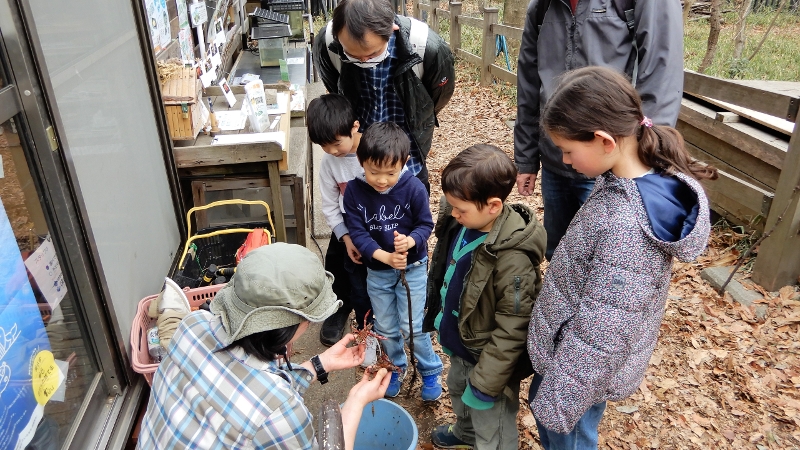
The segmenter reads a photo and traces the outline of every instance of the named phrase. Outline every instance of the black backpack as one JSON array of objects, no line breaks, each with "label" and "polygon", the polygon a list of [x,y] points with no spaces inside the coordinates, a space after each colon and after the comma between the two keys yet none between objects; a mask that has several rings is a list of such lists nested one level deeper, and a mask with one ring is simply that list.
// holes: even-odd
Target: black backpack
[{"label": "black backpack", "polygon": [[[634,32],[634,12],[636,0],[612,0],[613,5],[618,15],[626,24],[631,35],[633,36]],[[551,0],[539,0],[536,6],[535,17],[538,30],[541,30],[545,15],[550,6]]]}]

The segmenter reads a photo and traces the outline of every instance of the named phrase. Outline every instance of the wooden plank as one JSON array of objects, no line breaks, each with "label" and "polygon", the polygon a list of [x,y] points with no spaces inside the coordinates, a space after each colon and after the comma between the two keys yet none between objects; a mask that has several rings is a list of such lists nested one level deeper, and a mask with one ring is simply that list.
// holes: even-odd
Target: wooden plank
[{"label": "wooden plank", "polygon": [[436,9],[436,13],[437,17],[441,19],[443,18],[449,20],[451,19],[450,11],[445,9],[437,8]]},{"label": "wooden plank", "polygon": [[461,26],[466,25],[475,27],[483,29],[484,23],[483,19],[477,18],[462,15],[458,17],[458,21]]},{"label": "wooden plank", "polygon": [[684,97],[682,101],[679,119],[706,132],[742,150],[779,169],[781,168],[788,148],[788,143],[777,137],[744,123],[723,123],[715,121],[716,111]]},{"label": "wooden plank", "polygon": [[771,189],[775,189],[780,173],[780,169],[774,167],[720,139],[701,130],[679,119],[676,127],[682,134],[686,142],[694,145],[716,158],[725,162],[745,174],[753,178]]},{"label": "wooden plank", "polygon": [[492,25],[492,32],[497,35],[502,35],[508,38],[519,40],[522,41],[523,29],[502,24],[497,23]]},{"label": "wooden plank", "polygon": [[482,59],[478,56],[459,48],[457,52],[457,56],[465,60],[465,61],[478,67],[482,64]]},{"label": "wooden plank", "polygon": [[690,93],[731,103],[766,114],[792,121],[795,121],[800,103],[800,97],[778,92],[773,92],[731,80],[725,80],[685,70],[684,75],[684,91]]},{"label": "wooden plank", "polygon": [[710,154],[689,142],[685,142],[685,147],[692,157],[702,162],[712,166],[748,183],[765,192],[770,194],[771,198],[774,194],[774,189],[771,188],[752,177]]},{"label": "wooden plank", "polygon": [[232,164],[255,163],[259,162],[280,161],[284,155],[284,151],[277,143],[249,143],[223,146],[215,145],[210,145],[174,148],[174,157],[177,168],[184,168]]},{"label": "wooden plank", "polygon": [[495,64],[491,64],[489,68],[489,72],[498,79],[516,86],[517,82],[517,77],[515,73],[507,70]]},{"label": "wooden plank", "polygon": [[284,108],[287,113],[281,115],[279,126],[279,130],[283,131],[285,135],[285,140],[283,148],[283,156],[279,164],[279,170],[284,171],[288,170],[288,151],[290,144],[291,113],[290,115],[291,107],[291,96],[287,94]]},{"label": "wooden plank", "polygon": [[765,197],[771,200],[764,192],[722,171],[718,171],[720,177],[716,180],[702,182],[712,209],[716,211],[721,209],[728,213],[730,217],[735,218],[737,223],[759,230],[763,230],[765,219],[762,209]]},{"label": "wooden plank", "polygon": [[[771,235],[761,243],[752,276],[753,281],[761,285],[769,291],[775,291],[783,286],[797,283],[800,272],[800,192],[795,192],[800,185],[800,114],[795,121],[795,131],[792,137],[783,170],[779,179],[770,214],[765,225],[766,231],[775,228]],[[782,222],[778,223],[778,217],[783,214]]]},{"label": "wooden plank", "polygon": [[794,123],[786,120],[765,114],[749,109],[718,100],[705,97],[698,97],[704,101],[727,110],[739,116],[786,135],[788,140],[794,129]]},{"label": "wooden plank", "polygon": [[306,218],[310,216],[308,209],[310,202],[306,202],[304,196],[305,188],[302,176],[296,176],[293,191],[294,214],[296,222],[296,240],[299,245],[306,246],[307,242]]},{"label": "wooden plank", "polygon": [[268,163],[268,175],[270,182],[270,188],[272,195],[273,203],[272,207],[276,231],[276,239],[282,242],[287,242],[286,227],[280,181],[280,176],[277,163]]},{"label": "wooden plank", "polygon": [[715,118],[718,122],[727,123],[733,123],[740,122],[740,117],[738,114],[731,112],[724,111],[722,112],[717,112]]},{"label": "wooden plank", "polygon": [[491,29],[492,25],[498,22],[498,18],[499,8],[493,7],[482,7],[484,17],[483,24],[482,61],[480,66],[481,72],[481,85],[485,86],[489,85],[494,81],[492,76],[489,71],[490,66],[493,64],[496,58],[495,54],[496,44],[496,38]]}]

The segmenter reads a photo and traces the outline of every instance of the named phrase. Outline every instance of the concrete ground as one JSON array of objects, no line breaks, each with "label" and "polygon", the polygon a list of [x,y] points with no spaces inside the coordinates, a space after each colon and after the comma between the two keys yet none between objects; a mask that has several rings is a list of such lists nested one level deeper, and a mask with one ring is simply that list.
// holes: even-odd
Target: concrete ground
[{"label": "concrete ground", "polygon": [[[312,200],[310,227],[308,238],[308,248],[316,253],[322,259],[327,249],[331,231],[327,225],[321,212],[321,197],[319,193],[319,184],[318,173],[323,153],[319,146],[312,144],[311,192]],[[332,373],[329,377],[329,382],[324,385],[317,383],[312,384],[305,394],[305,403],[311,413],[316,416],[323,402],[331,398],[340,403],[345,400],[349,391],[361,377],[362,371],[356,368]],[[438,402],[423,403],[419,396],[419,380],[410,397],[406,397],[409,375],[400,396],[392,400],[405,408],[415,420],[419,429],[419,444],[428,443],[431,428],[435,426],[433,408],[438,407]],[[295,343],[292,361],[302,362],[324,351],[326,347],[321,344],[319,338],[321,324],[311,324],[306,333]],[[325,93],[325,89],[321,82],[307,85],[306,90],[307,102]]]}]

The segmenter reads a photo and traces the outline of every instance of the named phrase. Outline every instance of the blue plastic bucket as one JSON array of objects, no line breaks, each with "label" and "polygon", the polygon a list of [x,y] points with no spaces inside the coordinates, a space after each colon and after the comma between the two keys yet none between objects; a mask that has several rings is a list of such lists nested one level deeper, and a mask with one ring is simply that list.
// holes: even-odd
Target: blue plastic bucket
[{"label": "blue plastic bucket", "polygon": [[[354,445],[354,450],[369,450],[373,449],[390,450],[412,450],[416,449],[418,438],[418,430],[414,421],[408,412],[398,404],[385,399],[379,399],[365,406],[358,428]],[[374,416],[372,410],[374,404]]]}]

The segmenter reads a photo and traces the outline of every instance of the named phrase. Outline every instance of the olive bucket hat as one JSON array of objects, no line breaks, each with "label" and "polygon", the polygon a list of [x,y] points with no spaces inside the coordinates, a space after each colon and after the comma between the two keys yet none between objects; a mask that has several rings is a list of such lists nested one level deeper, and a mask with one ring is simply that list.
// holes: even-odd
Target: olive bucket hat
[{"label": "olive bucket hat", "polygon": [[211,312],[220,317],[229,338],[228,344],[252,334],[286,327],[301,323],[304,319],[313,322],[321,322],[335,312],[343,304],[332,291],[333,275],[325,271],[318,257],[305,247],[293,244],[277,243],[260,247],[248,253],[237,266],[236,272],[229,283],[219,291],[210,306]]}]

